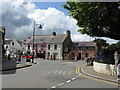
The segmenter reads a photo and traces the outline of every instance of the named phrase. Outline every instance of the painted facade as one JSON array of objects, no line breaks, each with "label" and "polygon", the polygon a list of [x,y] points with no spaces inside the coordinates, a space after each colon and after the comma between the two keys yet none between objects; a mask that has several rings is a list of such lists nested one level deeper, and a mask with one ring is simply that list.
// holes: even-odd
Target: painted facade
[{"label": "painted facade", "polygon": [[[54,32],[50,35],[35,35],[34,44],[35,48],[34,49],[35,53],[37,53],[44,52],[45,54],[45,58],[49,59],[53,59],[55,57],[57,59],[63,59],[64,57],[63,58],[64,54],[64,50],[65,48],[70,46],[72,42],[70,36],[70,31],[66,31],[66,34],[56,34],[56,32]],[[28,52],[32,53],[33,52],[32,47],[33,49],[33,37],[29,37],[26,41],[25,43],[26,47],[26,52],[30,51]]]}]

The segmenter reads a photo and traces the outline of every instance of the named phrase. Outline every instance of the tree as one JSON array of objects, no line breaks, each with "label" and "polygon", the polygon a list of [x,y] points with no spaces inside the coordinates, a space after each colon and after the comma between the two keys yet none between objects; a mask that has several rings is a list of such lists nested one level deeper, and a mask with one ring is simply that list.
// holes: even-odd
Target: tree
[{"label": "tree", "polygon": [[97,52],[101,52],[103,48],[107,47],[109,44],[105,42],[107,41],[103,39],[98,39],[100,38],[94,40],[95,43],[96,41],[97,48]]},{"label": "tree", "polygon": [[120,49],[120,41],[115,44],[113,44],[109,45],[109,48],[113,49],[117,49],[115,50]]},{"label": "tree", "polygon": [[86,34],[91,36],[104,37],[108,37],[112,39],[120,40],[120,9],[118,7],[120,3],[116,2],[65,2],[67,3],[62,6],[66,9],[69,10],[70,15],[75,19],[77,20],[77,25],[80,27],[82,27],[82,29],[77,30],[83,34]]}]

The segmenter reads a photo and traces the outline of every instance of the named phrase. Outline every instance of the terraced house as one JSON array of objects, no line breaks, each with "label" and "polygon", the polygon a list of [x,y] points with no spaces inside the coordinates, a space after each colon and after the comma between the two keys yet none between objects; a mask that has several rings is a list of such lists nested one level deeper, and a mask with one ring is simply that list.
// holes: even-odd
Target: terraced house
[{"label": "terraced house", "polygon": [[[67,29],[66,34],[56,34],[56,32],[51,33],[53,34],[47,35],[35,35],[34,43],[35,45],[34,44],[35,48],[34,51],[36,54],[34,55],[37,55],[37,53],[43,53],[45,54],[45,58],[49,59],[53,59],[54,56],[56,59],[64,59],[66,56],[65,48],[67,48],[71,47],[72,42],[70,36],[70,31],[68,30]],[[24,45],[25,43],[26,48],[26,52],[32,53],[33,41],[33,36],[29,37],[28,38],[25,42]]]},{"label": "terraced house", "polygon": [[86,56],[89,57],[94,58],[97,52],[97,46],[95,42],[73,42],[72,50],[68,53],[69,60],[70,59],[76,59],[81,60],[79,59],[83,60]]}]

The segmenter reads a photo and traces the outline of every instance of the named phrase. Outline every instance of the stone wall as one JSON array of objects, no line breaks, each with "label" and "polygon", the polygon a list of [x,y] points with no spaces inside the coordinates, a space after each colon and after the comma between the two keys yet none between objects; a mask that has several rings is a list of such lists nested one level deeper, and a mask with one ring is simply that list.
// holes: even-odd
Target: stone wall
[{"label": "stone wall", "polygon": [[93,67],[94,71],[96,71],[98,73],[107,74],[108,75],[117,76],[117,73],[116,66],[111,64],[106,64],[95,62],[93,62]]}]

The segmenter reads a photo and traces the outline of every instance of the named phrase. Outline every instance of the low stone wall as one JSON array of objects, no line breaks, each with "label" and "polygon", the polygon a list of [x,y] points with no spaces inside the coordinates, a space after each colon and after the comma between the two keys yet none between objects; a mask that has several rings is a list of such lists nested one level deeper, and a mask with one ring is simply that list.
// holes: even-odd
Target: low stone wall
[{"label": "low stone wall", "polygon": [[95,62],[93,62],[93,67],[94,71],[96,71],[98,73],[107,74],[108,75],[117,76],[117,70],[115,66],[115,65],[110,64],[106,64]]}]

